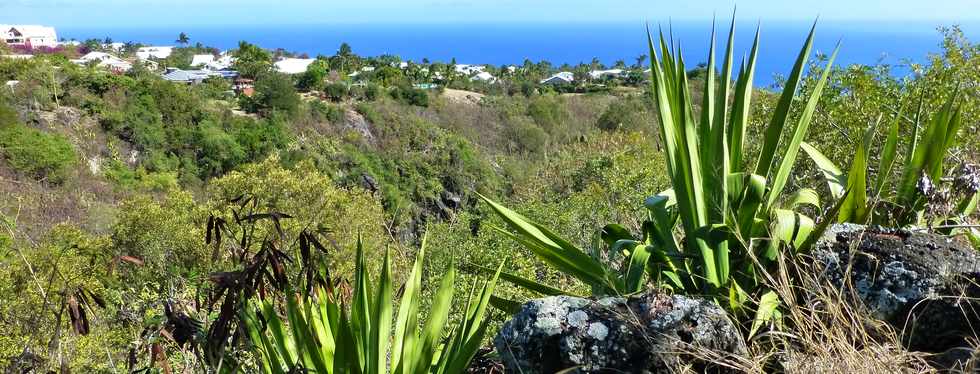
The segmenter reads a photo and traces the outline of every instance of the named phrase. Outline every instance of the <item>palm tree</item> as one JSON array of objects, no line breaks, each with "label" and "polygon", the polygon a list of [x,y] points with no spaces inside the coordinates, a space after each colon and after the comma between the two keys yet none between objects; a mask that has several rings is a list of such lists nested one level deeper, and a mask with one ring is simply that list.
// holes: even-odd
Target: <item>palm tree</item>
[{"label": "palm tree", "polygon": [[636,58],[636,67],[639,68],[643,67],[643,66],[645,62],[648,57],[646,54],[642,54],[637,57]]},{"label": "palm tree", "polygon": [[175,41],[178,43],[184,45],[188,44],[190,42],[190,38],[188,36],[185,32],[181,32],[178,37],[179,38]]}]

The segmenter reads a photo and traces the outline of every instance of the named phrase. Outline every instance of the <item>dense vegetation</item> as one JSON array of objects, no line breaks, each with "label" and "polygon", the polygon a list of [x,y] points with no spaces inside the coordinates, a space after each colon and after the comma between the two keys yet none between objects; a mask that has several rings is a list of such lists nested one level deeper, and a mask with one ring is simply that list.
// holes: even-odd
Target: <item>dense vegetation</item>
[{"label": "dense vegetation", "polygon": [[[889,66],[836,66],[805,48],[794,72],[781,81],[782,91],[748,87],[751,62],[740,71],[727,55],[691,71],[675,64],[668,47],[653,46],[654,82],[642,74],[557,88],[537,82],[557,70],[546,62],[488,69],[501,80],[492,84],[461,77],[448,62],[411,62],[402,68],[396,56],[361,57],[342,45],[335,56],[320,56],[306,73],[292,76],[272,71],[273,57],[290,54],[243,43],[234,52],[236,70],[255,81],[255,95],[236,97],[225,80],[212,79],[198,85],[174,85],[141,65],[122,76],[68,61],[69,50],[24,60],[0,59],[0,80],[20,82],[0,94],[0,332],[0,365],[83,372],[154,368],[178,371],[237,366],[267,372],[282,372],[298,361],[342,372],[346,369],[284,348],[283,344],[311,344],[307,334],[324,333],[316,319],[354,326],[392,323],[413,330],[396,332],[394,340],[415,339],[430,345],[414,350],[380,344],[388,334],[380,328],[330,332],[338,343],[373,341],[350,352],[324,352],[323,357],[357,357],[365,372],[383,372],[385,351],[417,363],[431,358],[444,327],[460,326],[440,368],[457,367],[507,314],[462,302],[475,284],[473,300],[483,300],[481,289],[493,290],[498,309],[540,293],[509,283],[485,283],[500,264],[506,273],[571,294],[622,294],[648,287],[649,278],[635,276],[635,265],[657,264],[663,287],[722,298],[737,294],[747,333],[762,328],[755,300],[767,290],[748,276],[747,250],[779,251],[781,240],[794,248],[806,238],[757,235],[753,225],[778,226],[787,215],[814,223],[872,217],[824,213],[829,209],[863,210],[868,199],[837,204],[840,193],[824,176],[828,164],[844,166],[852,194],[862,176],[873,176],[874,196],[885,186],[908,185],[889,160],[915,159],[914,152],[887,139],[930,136],[914,128],[913,112],[950,122],[954,105],[960,126],[944,138],[936,184],[969,198],[967,191],[939,182],[980,162],[978,87],[980,80],[980,48],[954,28],[943,29],[942,52],[911,68],[911,75],[895,78]],[[727,206],[724,177],[737,174],[745,178],[743,196],[762,177],[762,207],[748,208],[732,230],[755,240],[740,243],[726,236],[726,262],[670,263],[671,251],[703,252],[718,247],[718,235],[695,236],[700,226],[729,223],[726,217],[708,216],[714,203]],[[524,230],[530,222],[541,222],[581,253],[585,269],[560,267],[535,257],[549,241]],[[722,139],[708,131],[698,135],[704,159],[685,159],[687,139],[675,134],[688,123],[727,124],[743,129],[744,137]],[[240,315],[242,298],[261,308],[262,320],[310,328],[260,343],[258,314]],[[666,214],[670,200],[691,210],[670,211],[681,227],[650,228],[648,211]],[[925,210],[925,201],[913,203],[923,225],[946,221],[957,212]],[[215,52],[201,45],[176,49],[166,66],[186,66],[191,54]],[[673,247],[640,246],[632,232],[671,240]],[[696,169],[716,184],[686,184],[683,171]],[[509,225],[528,238],[524,247],[493,228]],[[436,71],[444,74],[442,88],[422,89]],[[583,78],[596,63],[562,67]],[[398,308],[423,311],[424,320],[408,320]],[[393,294],[403,283],[408,291],[392,306]],[[714,163],[730,165],[723,175],[711,174]],[[371,274],[380,274],[379,288],[365,286]],[[632,68],[621,62],[616,66],[642,72],[645,56]],[[296,290],[323,297],[294,300]],[[814,162],[809,148],[817,149],[827,162]],[[625,259],[606,248],[627,249]],[[751,222],[756,216],[773,217],[771,222]],[[503,205],[484,204],[480,194]],[[97,40],[82,48],[105,48]],[[311,311],[314,304],[334,314]],[[866,141],[875,133],[887,141]],[[673,187],[672,197],[659,193]]]}]

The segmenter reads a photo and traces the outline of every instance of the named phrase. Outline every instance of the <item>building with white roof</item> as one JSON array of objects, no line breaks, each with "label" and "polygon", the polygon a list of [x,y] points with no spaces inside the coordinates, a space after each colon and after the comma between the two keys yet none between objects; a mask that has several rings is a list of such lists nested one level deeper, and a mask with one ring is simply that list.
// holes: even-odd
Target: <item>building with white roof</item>
[{"label": "building with white roof", "polygon": [[308,68],[316,59],[285,58],[284,58],[274,63],[275,70],[286,74],[297,74],[306,72]]},{"label": "building with white roof", "polygon": [[149,46],[139,48],[136,53],[137,57],[142,60],[153,59],[165,59],[171,55],[174,47],[170,46]]},{"label": "building with white roof", "polygon": [[588,73],[591,79],[611,78],[616,77],[621,77],[625,76],[626,72],[624,69],[610,69],[606,70],[593,70]]},{"label": "building with white roof", "polygon": [[189,66],[196,67],[206,66],[215,62],[214,56],[210,54],[200,54],[192,56],[192,60]]},{"label": "building with white roof", "polygon": [[77,64],[83,65],[95,62],[97,66],[106,68],[115,72],[124,72],[128,71],[132,68],[132,64],[113,55],[102,52],[91,52],[78,59],[71,61]]},{"label": "building with white roof", "polygon": [[477,74],[470,78],[471,81],[480,81],[484,82],[493,83],[496,81],[496,77],[494,77],[491,73],[487,72],[484,71]]},{"label": "building with white roof", "polygon": [[481,73],[486,70],[486,66],[480,65],[457,64],[453,66],[457,73],[468,75]]},{"label": "building with white roof", "polygon": [[540,81],[541,84],[565,84],[574,82],[574,73],[566,71],[562,71],[555,74],[547,78]]},{"label": "building with white roof", "polygon": [[32,49],[42,47],[54,48],[59,45],[56,31],[54,27],[43,26],[39,25],[0,25],[0,37],[7,45],[24,47]]},{"label": "building with white roof", "polygon": [[112,42],[114,43],[104,44],[103,46],[104,48],[109,49],[116,51],[120,51],[124,48],[126,44],[121,42]]}]

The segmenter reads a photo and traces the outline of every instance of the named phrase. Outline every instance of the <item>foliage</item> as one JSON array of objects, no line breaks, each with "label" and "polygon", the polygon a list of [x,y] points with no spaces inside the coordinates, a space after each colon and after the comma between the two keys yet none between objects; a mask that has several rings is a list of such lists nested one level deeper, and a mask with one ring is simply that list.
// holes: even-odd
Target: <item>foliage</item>
[{"label": "foliage", "polygon": [[325,80],[329,72],[328,62],[326,60],[318,58],[308,66],[306,71],[298,78],[297,87],[301,90],[307,91],[314,90],[319,90],[324,88]]},{"label": "foliage", "polygon": [[[750,110],[751,84],[758,44],[758,36],[748,63],[742,66],[734,87],[730,86],[732,71],[732,48],[734,33],[732,28],[718,86],[710,73],[706,79],[699,121],[695,116],[684,66],[680,50],[671,50],[666,39],[661,38],[659,54],[650,37],[654,91],[660,118],[661,143],[665,145],[668,172],[673,188],[647,199],[648,219],[642,226],[642,236],[638,239],[621,225],[607,225],[600,233],[591,251],[586,252],[542,226],[490,200],[485,200],[515,233],[500,229],[502,233],[522,244],[548,265],[583,282],[597,295],[624,295],[641,291],[649,279],[682,292],[705,294],[728,299],[728,305],[737,311],[759,283],[758,274],[766,271],[766,262],[775,260],[781,244],[800,249],[813,229],[813,220],[791,210],[802,203],[819,204],[812,193],[798,192],[780,206],[783,189],[806,131],[828,69],[796,122],[788,127],[794,138],[780,154],[778,168],[774,168],[779,141],[790,118],[790,109],[813,38],[812,30],[800,54],[776,111],[765,133],[764,145],[754,172],[744,171],[743,144]],[[563,291],[530,280],[504,274],[504,279],[541,293],[559,293]],[[601,261],[601,252],[622,254],[622,265],[615,267]],[[706,70],[716,71],[713,41]],[[679,220],[684,231],[683,241],[673,235]],[[766,176],[773,182],[768,189]],[[729,95],[734,98],[729,109]]]},{"label": "foliage", "polygon": [[272,57],[270,53],[255,45],[241,40],[237,49],[233,53],[235,60],[233,64],[233,68],[240,73],[243,78],[255,79],[269,72],[272,67]]},{"label": "foliage", "polygon": [[27,176],[55,183],[59,183],[65,179],[70,170],[77,162],[77,158],[73,145],[61,135],[48,133],[14,122],[0,123],[0,154],[7,163],[16,171]]},{"label": "foliage", "polygon": [[264,373],[284,373],[311,369],[323,373],[458,373],[466,369],[482,343],[488,327],[484,315],[496,282],[496,276],[479,288],[474,283],[464,304],[468,306],[465,316],[455,328],[450,329],[448,339],[443,343],[450,307],[453,302],[455,271],[450,269],[444,276],[424,326],[419,325],[419,308],[422,284],[422,261],[425,251],[424,242],[405,285],[394,326],[392,320],[393,276],[389,256],[385,257],[377,284],[369,279],[362,249],[358,244],[356,275],[349,309],[339,292],[327,280],[327,285],[316,287],[316,294],[301,298],[287,294],[285,308],[287,317],[283,320],[270,300],[252,303],[252,307],[244,309],[242,317]]},{"label": "foliage", "polygon": [[392,97],[396,100],[404,103],[410,105],[425,107],[429,106],[429,100],[427,92],[424,90],[403,85],[400,85],[393,88],[390,93]]},{"label": "foliage", "polygon": [[348,96],[348,89],[346,85],[342,83],[331,83],[323,86],[324,92],[324,96],[334,102],[338,102],[343,100],[344,98]]},{"label": "foliage", "polygon": [[255,93],[252,97],[244,96],[240,98],[242,105],[247,111],[266,114],[277,112],[290,116],[296,113],[300,105],[300,100],[292,81],[289,76],[281,73],[266,73],[257,79],[255,85]]},{"label": "foliage", "polygon": [[642,128],[647,124],[645,116],[646,108],[640,98],[628,97],[619,99],[611,103],[603,112],[595,126],[601,129],[609,131],[622,130],[637,130]]},{"label": "foliage", "polygon": [[[893,193],[883,190],[896,164],[902,111],[897,113],[887,131],[887,137],[877,169],[876,178],[869,192],[868,182],[869,168],[869,152],[877,129],[874,125],[868,128],[854,155],[849,173],[845,174],[813,146],[807,145],[805,149],[826,177],[830,189],[839,199],[845,188],[851,192],[844,200],[837,218],[838,222],[869,223],[902,227],[927,223],[941,225],[969,216],[976,207],[977,192],[970,187],[962,188],[965,192],[959,201],[954,202],[949,190],[941,190],[940,184],[945,175],[944,166],[951,147],[955,145],[962,120],[960,104],[956,104],[958,95],[954,92],[940,111],[927,119],[922,112],[923,99],[919,100],[918,109],[914,116],[911,133],[906,144],[905,154],[898,186]],[[927,222],[926,207],[941,215],[936,221]],[[940,209],[943,204],[956,209]],[[920,133],[921,122],[928,122]]]}]

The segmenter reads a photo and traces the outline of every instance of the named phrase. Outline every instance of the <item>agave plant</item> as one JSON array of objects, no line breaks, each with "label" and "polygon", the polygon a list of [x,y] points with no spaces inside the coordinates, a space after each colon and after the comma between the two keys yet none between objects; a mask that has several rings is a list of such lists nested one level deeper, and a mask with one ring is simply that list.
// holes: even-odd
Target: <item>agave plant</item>
[{"label": "agave plant", "polygon": [[284,318],[271,300],[250,300],[251,308],[245,308],[241,316],[263,373],[278,374],[312,371],[319,373],[409,374],[422,373],[459,373],[464,371],[482,343],[488,326],[484,316],[498,276],[491,278],[478,289],[475,284],[471,287],[462,318],[450,331],[448,340],[444,340],[454,293],[455,271],[451,267],[442,279],[424,326],[419,326],[422,268],[425,240],[405,285],[394,326],[392,322],[393,305],[392,300],[393,285],[389,255],[386,253],[379,278],[376,283],[368,279],[362,248],[358,245],[355,281],[351,305],[345,305],[341,292],[330,284],[316,287],[312,295],[304,297],[293,295],[286,297]]},{"label": "agave plant", "polygon": [[[880,156],[876,174],[870,189],[868,185],[869,175],[869,151],[876,135],[877,122],[868,128],[858,145],[847,175],[814,146],[804,143],[802,147],[821,170],[833,195],[839,198],[845,189],[851,191],[842,203],[837,221],[865,224],[870,223],[903,227],[913,225],[947,225],[969,216],[975,211],[980,194],[973,188],[962,188],[961,199],[953,205],[952,212],[947,212],[934,221],[928,221],[925,214],[927,203],[935,194],[935,187],[944,178],[944,165],[950,148],[954,145],[961,122],[961,107],[956,104],[958,93],[954,92],[936,114],[927,120],[922,112],[924,97],[919,100],[918,108],[913,118],[913,129],[906,144],[902,171],[897,188],[893,192],[884,188],[889,181],[896,166],[901,121],[904,117],[902,109],[898,111],[887,130],[887,137]],[[923,121],[929,121],[923,132],[919,130]],[[946,196],[947,200],[953,196]]]},{"label": "agave plant", "polygon": [[[813,189],[803,189],[787,195],[784,191],[839,46],[832,54],[804,107],[794,117],[792,107],[806,62],[810,54],[816,25],[811,30],[784,87],[774,113],[765,130],[761,152],[752,166],[745,154],[746,133],[752,106],[753,79],[759,43],[758,29],[747,61],[743,60],[733,85],[733,65],[734,23],[733,19],[718,80],[713,31],[699,116],[694,106],[680,46],[661,36],[657,45],[648,31],[653,92],[660,119],[659,128],[672,188],[646,199],[647,217],[638,236],[617,225],[607,225],[600,234],[604,249],[623,258],[621,266],[607,265],[598,259],[598,248],[586,253],[539,224],[487,199],[491,208],[503,218],[511,230],[499,230],[525,246],[547,264],[590,285],[595,294],[625,295],[641,291],[650,280],[679,292],[705,294],[730,301],[727,305],[736,310],[756,290],[761,270],[775,260],[781,248],[799,249],[810,243],[806,239],[826,226],[815,227],[814,220],[796,211],[802,205],[820,206],[819,196]],[[503,273],[502,278],[541,293],[562,293],[558,289]],[[761,297],[759,314],[771,315],[778,299],[771,293]],[[788,144],[780,144],[784,136],[789,138]]]}]

